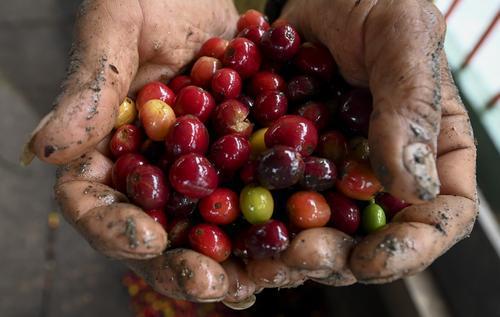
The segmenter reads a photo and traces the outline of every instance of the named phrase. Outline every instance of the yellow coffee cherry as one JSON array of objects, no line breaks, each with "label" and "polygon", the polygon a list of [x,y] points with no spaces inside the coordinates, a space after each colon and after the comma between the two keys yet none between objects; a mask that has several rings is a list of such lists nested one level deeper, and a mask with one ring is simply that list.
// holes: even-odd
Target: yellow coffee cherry
[{"label": "yellow coffee cherry", "polygon": [[115,128],[118,128],[123,125],[132,123],[135,119],[137,115],[137,112],[134,101],[128,97],[126,97],[124,101],[120,104],[117,117],[115,123]]},{"label": "yellow coffee cherry", "polygon": [[251,147],[251,157],[256,159],[258,155],[267,149],[265,144],[264,135],[268,128],[263,128],[258,130],[251,135],[249,139]]}]

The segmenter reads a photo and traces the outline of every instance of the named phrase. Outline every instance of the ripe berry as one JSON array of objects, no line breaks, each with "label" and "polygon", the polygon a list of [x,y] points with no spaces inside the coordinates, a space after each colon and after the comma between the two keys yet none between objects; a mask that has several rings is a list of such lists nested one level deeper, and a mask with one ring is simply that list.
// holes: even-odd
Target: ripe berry
[{"label": "ripe berry", "polygon": [[191,69],[190,77],[191,77],[193,84],[205,88],[210,87],[211,82],[214,75],[216,71],[222,67],[221,62],[217,59],[212,57],[202,56],[195,62]]},{"label": "ripe berry", "polygon": [[313,191],[300,191],[295,193],[288,199],[286,207],[288,214],[291,223],[299,228],[306,229],[308,228],[321,227],[327,224],[330,218],[331,213],[330,208],[325,199],[321,194]]},{"label": "ripe berry", "polygon": [[277,255],[288,248],[289,242],[288,231],[285,225],[281,221],[275,220],[270,220],[264,223],[252,225],[243,235],[243,242],[242,244],[249,258],[258,259],[268,258]]},{"label": "ripe berry", "polygon": [[252,76],[250,84],[250,90],[253,95],[256,96],[265,92],[272,91],[280,91],[284,92],[286,88],[286,83],[284,79],[278,74],[273,72],[267,71],[261,71]]},{"label": "ripe berry", "polygon": [[237,193],[227,188],[218,188],[211,194],[201,199],[199,203],[199,208],[200,214],[204,220],[210,223],[222,225],[226,225],[235,221],[240,214],[239,202]]},{"label": "ripe berry", "polygon": [[240,102],[234,99],[229,99],[218,105],[214,112],[213,118],[212,120],[214,129],[219,136],[230,134],[238,134],[247,138],[252,133],[253,125],[248,119],[249,109]]},{"label": "ripe berry", "polygon": [[411,205],[405,201],[397,198],[386,192],[383,192],[376,195],[375,202],[382,207],[385,212],[387,219],[391,219],[398,213],[403,209]]},{"label": "ripe berry", "polygon": [[302,73],[316,76],[325,80],[330,80],[331,77],[335,68],[335,62],[329,50],[321,44],[307,42],[302,44],[293,61],[296,68]]},{"label": "ripe berry", "polygon": [[260,160],[257,171],[257,176],[260,183],[261,184],[268,189],[280,189],[289,187],[299,182],[303,175],[304,171],[304,163],[300,154],[295,151],[290,147],[278,145],[271,148],[265,151],[261,154]]},{"label": "ripe berry", "polygon": [[356,204],[355,201],[347,197],[340,193],[334,192],[328,192],[326,196],[328,203],[331,209],[331,217],[330,221],[334,228],[336,228],[343,232],[347,234],[352,235],[356,232],[360,224],[361,216],[359,208]]},{"label": "ripe berry", "polygon": [[154,141],[163,141],[174,123],[176,118],[174,111],[170,106],[161,100],[154,99],[146,102],[139,111],[139,115],[141,123],[147,136]]},{"label": "ripe berry", "polygon": [[319,139],[318,145],[316,151],[320,157],[324,157],[338,164],[344,159],[347,154],[347,143],[346,139],[343,134],[338,131],[330,131],[321,135]]},{"label": "ripe berry", "polygon": [[238,20],[237,24],[237,28],[238,32],[240,32],[244,29],[249,27],[256,26],[264,28],[265,30],[269,29],[269,24],[266,17],[260,12],[256,10],[251,9],[243,13]]},{"label": "ripe berry", "polygon": [[300,47],[301,40],[299,34],[292,26],[288,25],[281,25],[283,26],[274,27],[270,29],[266,32],[262,38],[261,42],[261,46],[263,51],[265,55],[271,59],[275,60],[282,61],[290,60],[298,51]]},{"label": "ripe berry", "polygon": [[316,128],[312,122],[300,116],[294,115],[285,115],[274,122],[265,133],[265,142],[267,147],[269,148],[275,145],[285,145],[291,147],[305,157],[312,154],[316,147],[318,142],[318,134]]},{"label": "ripe berry", "polygon": [[212,78],[211,86],[214,97],[220,100],[231,99],[235,99],[240,95],[242,87],[242,81],[240,76],[235,70],[228,68],[223,68],[216,71]]},{"label": "ripe berry", "polygon": [[248,160],[250,156],[250,144],[248,140],[240,135],[230,134],[222,137],[212,144],[210,152],[210,158],[216,167],[223,172],[228,172],[230,173],[235,171],[242,167]]},{"label": "ripe berry", "polygon": [[205,90],[199,87],[195,86],[187,86],[182,89],[179,93],[175,101],[174,110],[177,116],[191,114],[198,117],[202,122],[206,122],[209,118],[212,112],[215,107],[215,102],[211,94]]},{"label": "ripe berry", "polygon": [[125,124],[118,128],[112,137],[109,144],[112,155],[117,158],[124,154],[138,152],[140,148],[142,141],[143,136],[141,130],[135,126],[130,124]]},{"label": "ripe berry", "polygon": [[339,177],[336,182],[337,189],[345,195],[351,198],[359,200],[369,200],[373,198],[375,194],[381,190],[382,186],[374,174],[368,163],[351,160],[346,160],[339,166]]},{"label": "ripe berry", "polygon": [[167,155],[172,159],[174,159],[184,154],[193,153],[205,154],[208,149],[209,143],[209,134],[204,124],[196,117],[192,115],[187,115],[177,118],[177,119],[166,138],[165,147]]},{"label": "ripe berry", "polygon": [[331,188],[335,185],[337,174],[337,170],[333,162],[325,158],[321,158],[311,156],[304,159],[305,168],[304,170],[304,174],[300,181],[301,186],[307,189],[318,191],[322,191]]},{"label": "ripe berry", "polygon": [[119,157],[114,164],[111,171],[113,187],[117,190],[123,193],[126,193],[127,187],[127,178],[134,168],[141,165],[145,165],[147,162],[145,158],[141,155],[136,153],[129,153]]},{"label": "ripe berry", "polygon": [[239,73],[242,78],[246,78],[251,76],[259,70],[261,62],[261,55],[259,50],[255,44],[248,39],[244,38],[235,38],[229,42],[228,46],[226,49],[223,59],[223,63],[225,67],[229,67],[235,70]]},{"label": "ripe berry", "polygon": [[331,116],[331,113],[326,104],[322,102],[310,101],[300,107],[297,111],[299,115],[313,122],[317,129],[320,131],[326,128],[329,124]]},{"label": "ripe berry", "polygon": [[228,236],[217,226],[209,224],[199,224],[192,227],[189,232],[189,241],[192,249],[201,253],[213,259],[218,262],[222,262],[226,260],[231,253],[231,242]]},{"label": "ripe berry", "polygon": [[252,110],[252,114],[256,121],[260,124],[264,126],[268,126],[276,120],[283,116],[286,112],[288,107],[288,102],[286,97],[284,93],[279,91],[267,91],[257,96],[255,100],[255,104]]},{"label": "ripe berry", "polygon": [[263,36],[266,31],[265,29],[259,26],[252,26],[245,28],[240,32],[238,33],[237,37],[242,37],[246,38],[250,40],[257,45],[259,45]]},{"label": "ripe berry", "polygon": [[171,79],[168,85],[172,90],[175,94],[178,94],[181,89],[187,86],[192,85],[192,80],[189,76],[183,75],[179,75]]},{"label": "ripe berry", "polygon": [[164,102],[170,106],[173,105],[175,99],[175,95],[173,91],[166,85],[158,81],[154,81],[147,84],[141,88],[138,93],[136,100],[136,105],[138,110],[140,111],[143,105],[148,101],[154,99],[158,99]]},{"label": "ripe berry", "polygon": [[372,110],[372,98],[370,92],[365,89],[354,89],[347,93],[339,110],[339,117],[343,124],[347,129],[350,132],[354,134],[360,134],[367,137],[370,117]]},{"label": "ripe berry", "polygon": [[204,43],[201,47],[198,55],[199,57],[203,56],[207,56],[217,58],[218,60],[222,60],[225,51],[229,42],[227,40],[217,37],[213,37],[215,38],[211,38]]},{"label": "ripe berry", "polygon": [[127,195],[134,203],[146,210],[157,209],[161,209],[166,205],[169,194],[168,188],[166,185],[163,172],[156,166],[146,164],[144,165],[140,165],[134,168],[127,178]]},{"label": "ripe berry", "polygon": [[218,185],[218,178],[216,170],[206,158],[196,153],[191,153],[179,157],[174,163],[170,169],[169,178],[171,186],[177,191],[191,198],[202,198],[212,193]]}]

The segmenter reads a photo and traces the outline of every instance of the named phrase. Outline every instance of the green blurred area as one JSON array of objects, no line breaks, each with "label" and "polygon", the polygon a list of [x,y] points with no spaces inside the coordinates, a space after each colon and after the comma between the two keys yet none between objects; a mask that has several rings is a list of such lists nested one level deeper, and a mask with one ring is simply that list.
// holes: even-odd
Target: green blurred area
[{"label": "green blurred area", "polygon": [[255,9],[260,11],[263,12],[265,4],[267,0],[234,0],[235,4],[239,12],[242,13],[249,9]]}]

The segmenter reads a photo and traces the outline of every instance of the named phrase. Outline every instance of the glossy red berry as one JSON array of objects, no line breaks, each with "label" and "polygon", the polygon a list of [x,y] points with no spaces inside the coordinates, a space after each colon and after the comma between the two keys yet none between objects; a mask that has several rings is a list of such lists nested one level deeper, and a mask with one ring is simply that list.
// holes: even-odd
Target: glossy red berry
[{"label": "glossy red berry", "polygon": [[290,147],[305,157],[312,154],[316,147],[318,142],[318,136],[317,129],[311,121],[300,116],[294,115],[285,115],[274,122],[265,133],[265,143],[268,148],[278,145],[285,145]]},{"label": "glossy red berry", "polygon": [[340,193],[334,192],[329,192],[326,196],[329,205],[331,209],[331,215],[330,222],[333,227],[347,234],[352,235],[357,231],[360,224],[361,218],[360,210],[355,201],[347,197]]},{"label": "glossy red berry", "polygon": [[209,143],[209,134],[207,129],[203,123],[196,117],[192,115],[186,115],[177,118],[173,126],[170,130],[166,138],[165,145],[166,153],[172,160],[184,154],[192,153],[205,154],[208,149]]},{"label": "glossy red berry", "polygon": [[288,231],[285,225],[280,221],[272,219],[262,224],[257,224],[250,226],[243,236],[243,240],[242,244],[245,251],[249,258],[258,259],[268,258],[277,255],[288,248],[289,242]]},{"label": "glossy red berry", "polygon": [[339,110],[339,118],[348,131],[354,134],[360,134],[366,137],[368,136],[368,130],[370,117],[372,110],[372,98],[368,89],[354,89],[346,94]]},{"label": "glossy red berry", "polygon": [[252,114],[255,119],[259,124],[263,126],[267,126],[271,124],[276,120],[286,114],[288,107],[288,102],[286,97],[284,93],[279,91],[267,91],[257,96],[255,100],[255,104],[252,110]]},{"label": "glossy red berry", "polygon": [[170,169],[169,178],[171,186],[177,191],[191,198],[202,198],[212,193],[218,185],[218,178],[216,170],[206,158],[196,153],[191,153],[179,157],[174,163]]},{"label": "glossy red berry", "polygon": [[173,78],[172,78],[168,85],[175,94],[178,94],[181,89],[187,86],[193,85],[192,80],[189,76],[185,75],[179,75]]},{"label": "glossy red berry", "polygon": [[192,249],[205,255],[213,259],[218,262],[222,262],[228,258],[231,253],[231,242],[228,236],[217,226],[209,224],[199,224],[191,227],[189,234],[189,241]]},{"label": "glossy red berry", "polygon": [[336,179],[337,175],[337,171],[336,167],[333,162],[325,158],[321,158],[312,156],[304,158],[305,167],[303,176],[300,181],[301,186],[309,190],[322,191],[332,188],[335,184]]},{"label": "glossy red berry", "polygon": [[260,12],[256,10],[251,9],[243,13],[238,20],[237,24],[237,28],[238,32],[242,31],[244,29],[249,27],[256,26],[264,28],[265,30],[269,29],[269,24],[266,17]]},{"label": "glossy red berry", "polygon": [[257,45],[259,45],[261,40],[263,36],[266,31],[264,28],[257,26],[251,26],[244,29],[240,32],[238,33],[237,37],[243,37],[248,39],[255,43]]},{"label": "glossy red berry", "polygon": [[146,211],[146,215],[147,214],[157,222],[166,230],[167,230],[167,218],[163,210],[155,209],[151,210]]},{"label": "glossy red berry", "polygon": [[199,203],[199,208],[200,214],[205,221],[213,224],[226,225],[232,223],[239,217],[240,213],[238,194],[230,189],[224,188],[217,188],[213,193],[208,196],[201,199]]},{"label": "glossy red berry", "polygon": [[166,85],[158,81],[154,81],[149,83],[142,87],[137,96],[136,101],[136,106],[139,111],[146,102],[153,99],[157,99],[161,100],[170,106],[174,103],[175,99],[175,95],[173,91]]},{"label": "glossy red berry", "polygon": [[261,54],[259,50],[256,45],[248,39],[244,38],[235,38],[229,42],[228,46],[226,49],[223,59],[223,63],[225,67],[231,68],[235,70],[239,73],[242,78],[246,78],[252,76],[259,70],[261,62]]},{"label": "glossy red berry", "polygon": [[283,61],[290,60],[298,51],[300,47],[301,41],[300,37],[297,31],[290,25],[282,25],[269,29],[263,36],[261,42],[261,46],[264,54],[269,58],[274,60]]},{"label": "glossy red berry", "polygon": [[248,120],[249,110],[244,104],[234,99],[230,99],[223,102],[215,109],[212,122],[216,133],[220,136],[228,134],[238,134],[248,138],[253,131],[253,124]]},{"label": "glossy red berry", "polygon": [[243,166],[248,160],[250,156],[250,144],[247,139],[240,135],[234,134],[224,135],[212,144],[210,152],[210,159],[219,170],[225,172],[234,172]]},{"label": "glossy red berry", "polygon": [[142,142],[143,138],[143,134],[141,130],[137,127],[133,125],[129,124],[125,124],[118,128],[113,135],[111,139],[109,144],[112,155],[117,158],[127,153],[139,152]]},{"label": "glossy red berry", "polygon": [[194,85],[206,88],[210,87],[212,79],[216,71],[222,67],[221,62],[217,59],[213,57],[202,56],[195,62],[191,69],[190,76]]},{"label": "glossy red berry", "polygon": [[223,68],[216,71],[212,78],[211,86],[212,92],[215,98],[219,100],[231,99],[235,99],[240,95],[242,88],[242,80],[239,74],[235,70],[228,68]]},{"label": "glossy red berry", "polygon": [[302,73],[316,76],[325,80],[330,80],[335,69],[335,62],[328,48],[321,44],[307,42],[302,44],[299,50],[295,56],[293,62],[296,68]]},{"label": "glossy red berry", "polygon": [[314,101],[310,101],[299,107],[297,113],[301,116],[312,121],[318,130],[320,131],[326,128],[330,124],[331,113],[329,109],[325,103],[321,102]]},{"label": "glossy red berry", "polygon": [[176,99],[174,109],[176,115],[181,116],[191,114],[199,118],[203,122],[207,121],[215,107],[215,102],[211,94],[205,90],[199,87],[195,86],[187,86],[182,89],[179,93]]},{"label": "glossy red berry", "polygon": [[203,56],[207,56],[216,58],[220,60],[222,60],[225,51],[229,42],[227,40],[217,37],[213,37],[215,38],[211,38],[204,43],[200,49],[198,56],[200,57]]},{"label": "glossy red berry", "polygon": [[329,206],[323,195],[313,191],[299,191],[290,196],[287,201],[286,206],[288,216],[291,223],[298,228],[305,229],[317,227],[322,227],[326,225],[330,219],[331,211]]},{"label": "glossy red berry", "polygon": [[270,190],[287,188],[299,182],[303,175],[305,166],[300,154],[289,147],[285,146],[277,145],[265,151],[261,154],[257,171],[257,177],[260,183],[263,186]]},{"label": "glossy red berry", "polygon": [[353,199],[362,200],[369,200],[373,198],[375,194],[379,192],[382,188],[382,186],[372,170],[369,164],[365,162],[361,162],[353,160],[345,160],[339,167],[339,176],[336,182],[337,189],[345,195]]},{"label": "glossy red berry", "polygon": [[250,89],[251,93],[255,96],[270,91],[280,91],[284,92],[286,89],[286,83],[284,79],[278,74],[273,72],[267,71],[261,71],[252,76],[250,84]]},{"label": "glossy red berry", "polygon": [[144,156],[136,153],[129,153],[119,157],[114,164],[111,171],[113,187],[117,190],[125,194],[127,190],[127,177],[137,166],[144,165],[148,162],[147,161]]},{"label": "glossy red berry", "polygon": [[156,166],[145,164],[146,165],[141,165],[134,168],[127,178],[127,196],[136,204],[146,210],[157,209],[163,209],[167,202],[169,194],[168,188],[166,184],[163,172]]}]

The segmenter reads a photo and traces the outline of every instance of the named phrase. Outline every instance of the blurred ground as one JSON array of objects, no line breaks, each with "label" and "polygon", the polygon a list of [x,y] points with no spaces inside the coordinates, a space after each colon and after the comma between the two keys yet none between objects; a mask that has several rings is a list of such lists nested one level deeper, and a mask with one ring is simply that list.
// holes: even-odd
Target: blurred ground
[{"label": "blurred ground", "polygon": [[40,117],[50,109],[51,103],[57,92],[59,80],[63,77],[74,15],[78,1],[58,0],[44,0],[36,1],[0,1],[0,105],[1,109],[0,124],[0,177],[1,181],[0,194],[2,220],[0,222],[0,274],[0,316],[129,316],[128,297],[119,281],[124,269],[121,265],[106,259],[95,252],[77,234],[72,228],[63,221],[54,238],[55,263],[51,264],[45,260],[48,243],[47,214],[57,208],[52,198],[53,169],[35,160],[29,168],[21,168],[17,162],[22,145]]}]

